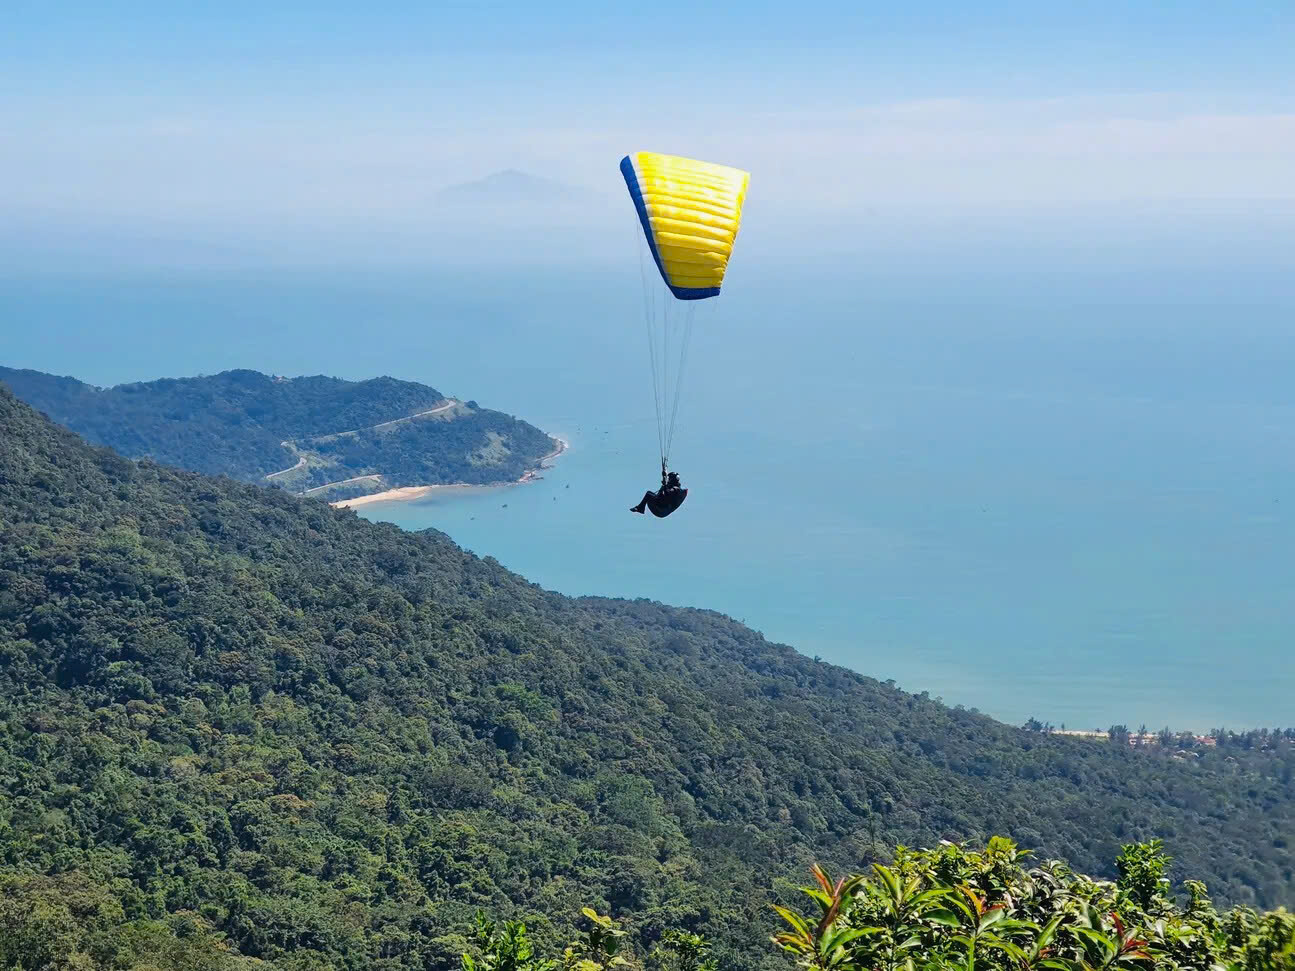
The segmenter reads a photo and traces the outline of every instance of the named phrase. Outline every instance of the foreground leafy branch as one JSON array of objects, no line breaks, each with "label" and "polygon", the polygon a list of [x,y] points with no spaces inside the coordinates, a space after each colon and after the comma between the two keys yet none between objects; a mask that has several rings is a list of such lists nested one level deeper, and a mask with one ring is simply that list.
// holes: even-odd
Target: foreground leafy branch
[{"label": "foreground leafy branch", "polygon": [[[773,908],[785,928],[772,936],[772,943],[806,971],[1219,971],[1290,971],[1295,968],[1295,916],[1282,909],[1262,915],[1246,907],[1220,913],[1210,904],[1203,883],[1187,881],[1188,900],[1184,906],[1171,897],[1166,875],[1170,861],[1159,840],[1124,846],[1117,862],[1118,881],[1098,881],[1076,874],[1056,860],[1027,869],[1023,861],[1029,854],[1007,839],[995,837],[982,852],[947,842],[932,850],[913,851],[900,846],[891,865],[873,864],[870,873],[832,878],[817,864],[812,868],[813,884],[799,889],[810,900],[806,912],[775,904]],[[608,971],[612,967],[716,971],[706,940],[695,934],[672,930],[642,962],[624,948],[625,932],[609,917],[584,909],[590,930],[567,949],[561,961],[535,959],[520,922],[498,931],[479,917],[478,958],[464,954],[463,971]]]}]

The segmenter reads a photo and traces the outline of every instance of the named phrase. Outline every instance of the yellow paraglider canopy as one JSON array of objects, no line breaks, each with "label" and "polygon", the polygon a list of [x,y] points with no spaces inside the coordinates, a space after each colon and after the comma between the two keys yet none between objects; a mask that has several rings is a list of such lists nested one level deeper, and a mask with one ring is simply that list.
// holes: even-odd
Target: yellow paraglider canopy
[{"label": "yellow paraglider canopy", "polygon": [[730,167],[682,157],[639,151],[623,158],[620,166],[654,260],[669,290],[680,300],[698,300],[719,295],[741,221],[742,209],[749,181],[749,173]]}]

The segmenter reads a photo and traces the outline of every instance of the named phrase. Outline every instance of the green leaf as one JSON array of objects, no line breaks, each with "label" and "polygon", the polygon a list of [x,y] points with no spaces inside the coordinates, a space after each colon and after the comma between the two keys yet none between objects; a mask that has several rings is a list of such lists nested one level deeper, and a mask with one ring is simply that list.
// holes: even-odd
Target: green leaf
[{"label": "green leaf", "polygon": [[957,908],[963,914],[967,921],[974,921],[976,917],[975,912],[969,904],[965,901],[956,896],[949,896],[945,902]]},{"label": "green leaf", "polygon": [[1033,952],[1036,957],[1047,945],[1054,936],[1059,926],[1064,918],[1064,915],[1057,914],[1049,922],[1040,932],[1035,944]]},{"label": "green leaf", "polygon": [[993,925],[996,934],[1002,935],[1032,933],[1037,934],[1040,929],[1038,925],[1030,921],[1005,917]]},{"label": "green leaf", "polygon": [[982,946],[991,947],[1004,952],[1019,962],[1024,962],[1028,960],[1027,954],[1022,948],[1015,944],[992,935],[988,935],[981,939]]},{"label": "green leaf", "polygon": [[982,931],[999,923],[1006,917],[1005,911],[999,907],[985,911],[978,924],[978,929]]},{"label": "green leaf", "polygon": [[948,888],[933,888],[915,896],[910,902],[910,906],[916,907],[928,905],[942,898],[950,896],[953,892]]},{"label": "green leaf", "polygon": [[956,914],[946,910],[930,911],[922,917],[926,920],[948,927],[957,927],[961,926],[961,922]]},{"label": "green leaf", "polygon": [[886,889],[893,900],[898,901],[901,896],[899,879],[892,870],[880,863],[872,863],[873,871],[877,873]]},{"label": "green leaf", "polygon": [[881,932],[882,928],[870,927],[863,928],[853,928],[838,930],[831,933],[830,938],[831,942],[830,947],[825,945],[824,950],[836,947],[842,947],[852,941],[864,936],[869,936]]},{"label": "green leaf", "polygon": [[800,937],[807,941],[813,940],[807,926],[800,917],[793,912],[778,905],[772,905],[774,910],[789,924],[790,924]]},{"label": "green leaf", "polygon": [[1078,927],[1073,929],[1077,935],[1089,941],[1098,945],[1108,956],[1116,952],[1117,947],[1114,941],[1100,931],[1090,928],[1082,927]]},{"label": "green leaf", "polygon": [[815,888],[802,888],[803,892],[812,898],[824,908],[830,908],[834,900],[827,894],[822,891]]}]

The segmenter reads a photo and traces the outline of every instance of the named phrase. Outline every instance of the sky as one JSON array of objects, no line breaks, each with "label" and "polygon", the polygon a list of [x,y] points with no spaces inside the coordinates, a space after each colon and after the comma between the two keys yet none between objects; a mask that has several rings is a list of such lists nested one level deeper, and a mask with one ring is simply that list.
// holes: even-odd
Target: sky
[{"label": "sky", "polygon": [[[976,213],[987,226],[1007,213],[1043,213],[1059,227],[1097,208],[1116,213],[1147,206],[1175,217],[1215,212],[1265,228],[1295,211],[1295,4],[1284,2],[876,3],[384,3],[43,3],[10,0],[0,38],[0,218],[13,255],[23,243],[110,249],[124,238],[183,240],[198,261],[234,251],[318,258],[345,243],[350,254],[397,251],[433,236],[450,249],[457,235],[517,225],[596,223],[619,212],[618,158],[641,147],[747,167],[754,174],[749,205],[773,224],[837,248],[866,214],[893,228],[930,223],[935,237],[950,212]],[[581,205],[465,214],[446,211],[440,190],[509,167],[589,190]]]}]

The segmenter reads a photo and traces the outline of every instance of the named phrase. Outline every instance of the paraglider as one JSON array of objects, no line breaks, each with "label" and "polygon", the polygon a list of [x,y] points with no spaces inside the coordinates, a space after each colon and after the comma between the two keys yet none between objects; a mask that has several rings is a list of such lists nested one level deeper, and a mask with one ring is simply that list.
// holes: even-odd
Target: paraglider
[{"label": "paraglider", "polygon": [[[681,384],[698,301],[719,296],[740,224],[750,174],[740,169],[677,156],[639,151],[622,159],[620,168],[637,215],[636,239],[644,294],[644,319],[647,330],[663,483],[657,492],[649,491],[631,511],[642,514],[645,506],[661,519],[676,511],[687,496],[677,474],[668,470],[677,419]],[[660,294],[660,326],[657,330],[657,288],[643,258],[644,241],[667,291]],[[671,385],[672,338],[678,348],[678,362]]]},{"label": "paraglider", "polygon": [[663,467],[663,480],[661,488],[657,492],[647,491],[637,505],[631,508],[632,512],[642,514],[646,506],[657,518],[664,518],[676,510],[686,498],[688,490],[682,487],[679,477],[675,472],[665,472]]}]

